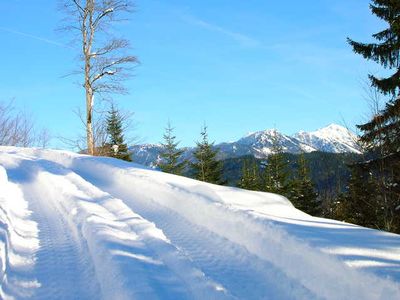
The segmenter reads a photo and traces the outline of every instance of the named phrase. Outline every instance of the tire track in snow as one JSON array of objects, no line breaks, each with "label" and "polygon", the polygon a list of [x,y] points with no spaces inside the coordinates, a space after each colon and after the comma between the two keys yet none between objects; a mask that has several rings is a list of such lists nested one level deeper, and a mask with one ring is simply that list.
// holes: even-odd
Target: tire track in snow
[{"label": "tire track in snow", "polygon": [[[59,205],[60,198],[52,197],[51,193],[44,195],[43,186],[43,182],[33,179],[33,182],[23,185],[24,198],[30,203],[30,207],[33,212],[32,218],[37,222],[39,230],[40,247],[36,254],[35,274],[42,286],[36,290],[36,294],[31,299],[88,299],[101,298],[100,288],[97,282],[93,267],[92,262],[88,254],[87,246],[79,237],[77,233],[68,221],[65,214],[61,209]],[[39,172],[28,168],[24,172]]]},{"label": "tire track in snow", "polygon": [[223,188],[203,183],[197,183],[192,180],[148,170],[142,170],[135,168],[128,168],[126,164],[121,168],[112,164],[113,160],[99,160],[95,161],[89,158],[83,157],[76,161],[72,161],[70,166],[82,176],[94,184],[122,199],[135,209],[135,201],[146,203],[153,201],[157,203],[158,208],[167,207],[191,223],[203,227],[221,237],[225,238],[235,244],[243,247],[263,261],[272,265],[286,275],[288,279],[284,284],[292,290],[296,297],[300,287],[306,287],[312,294],[312,299],[398,299],[400,292],[400,288],[395,282],[353,269],[347,266],[339,260],[307,245],[304,241],[298,240],[287,232],[269,222],[267,218],[258,217],[231,206],[223,204],[215,190]]},{"label": "tire track in snow", "polygon": [[24,192],[34,211],[34,218],[39,223],[41,247],[37,254],[36,274],[43,286],[37,291],[34,299],[190,299],[222,299],[230,297],[216,288],[216,284],[207,279],[202,273],[194,268],[182,253],[169,243],[159,229],[133,212],[121,201],[102,191],[74,173],[53,162],[43,160],[39,161],[26,161],[21,162],[25,174],[15,174],[16,180],[24,181]]},{"label": "tire track in snow", "polygon": [[246,249],[214,233],[209,231],[205,228],[194,224],[190,222],[176,213],[151,201],[142,202],[140,199],[136,198],[129,199],[125,198],[125,202],[136,211],[149,220],[155,223],[157,227],[161,228],[174,245],[186,253],[187,256],[192,260],[194,265],[200,269],[208,276],[218,282],[234,296],[240,299],[310,299],[315,297],[302,286],[290,281],[282,272],[269,263],[261,260],[247,251]]},{"label": "tire track in snow", "polygon": [[42,203],[35,203],[32,207],[35,213],[34,217],[36,218],[39,224],[41,247],[37,254],[37,262],[36,271],[38,278],[42,284],[42,288],[38,289],[35,299],[86,299],[101,298],[100,290],[96,278],[91,261],[88,259],[86,246],[71,235],[71,227],[67,224],[62,214],[47,211],[49,203],[44,208]]}]

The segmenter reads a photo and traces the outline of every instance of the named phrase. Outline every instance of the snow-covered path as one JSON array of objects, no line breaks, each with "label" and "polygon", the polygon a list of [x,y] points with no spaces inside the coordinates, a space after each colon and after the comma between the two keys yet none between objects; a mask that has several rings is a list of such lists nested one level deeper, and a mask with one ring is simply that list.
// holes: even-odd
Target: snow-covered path
[{"label": "snow-covered path", "polygon": [[193,264],[219,283],[225,289],[239,299],[293,299],[300,298],[309,299],[313,297],[301,284],[288,280],[285,274],[271,264],[251,253],[244,247],[216,234],[202,226],[196,225],[175,212],[151,201],[142,202],[136,198],[126,202],[145,218],[155,223],[157,227],[162,229],[168,238],[192,260]]},{"label": "snow-covered path", "polygon": [[399,236],[329,220],[313,218],[296,210],[284,197],[211,185],[180,177],[161,173],[123,162],[105,158],[95,158],[63,152],[0,147],[0,275],[1,281],[0,298],[67,299],[400,299],[400,240]]},{"label": "snow-covered path", "polygon": [[[36,223],[39,230],[38,238],[40,247],[36,250],[34,273],[36,285],[30,285],[31,291],[23,295],[3,290],[3,298],[11,298],[15,295],[21,298],[46,299],[202,299],[217,299],[227,297],[226,293],[217,289],[216,284],[206,278],[202,272],[192,267],[190,262],[168,241],[160,230],[133,212],[119,200],[93,186],[74,173],[56,163],[23,155],[18,157],[17,168],[9,167],[7,174],[7,180],[21,187],[23,197],[29,204],[31,221]],[[5,201],[13,201],[5,196]]]},{"label": "snow-covered path", "polygon": [[[57,206],[61,203],[60,198],[54,198],[49,195],[44,198],[39,186],[35,184],[23,189],[26,200],[30,203],[30,207],[33,212],[32,219],[37,222],[39,231],[40,248],[36,254],[36,268],[37,280],[41,283],[41,287],[37,291],[34,298],[41,299],[49,299],[53,297],[57,299],[91,299],[98,294],[99,287],[96,275],[93,268],[93,264],[89,255],[85,242],[76,230],[76,228],[68,223],[67,215],[61,210]],[[46,199],[45,202],[39,199]]]}]

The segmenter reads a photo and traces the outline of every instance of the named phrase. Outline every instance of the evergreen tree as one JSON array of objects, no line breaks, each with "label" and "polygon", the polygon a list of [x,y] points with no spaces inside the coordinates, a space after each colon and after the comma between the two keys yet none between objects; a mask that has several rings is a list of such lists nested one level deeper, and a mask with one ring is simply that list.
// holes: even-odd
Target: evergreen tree
[{"label": "evergreen tree", "polygon": [[293,190],[290,199],[294,206],[300,210],[314,216],[319,216],[321,213],[321,205],[317,198],[318,194],[315,192],[313,183],[310,178],[309,171],[306,160],[304,154],[300,154],[298,160],[298,167],[296,177],[293,183]]},{"label": "evergreen tree", "polygon": [[239,187],[243,189],[250,189],[251,181],[251,171],[249,167],[248,162],[245,160],[243,163],[241,175],[240,182],[239,180],[238,187]]},{"label": "evergreen tree", "polygon": [[180,161],[182,155],[184,151],[177,148],[179,142],[176,141],[176,137],[173,133],[174,128],[172,128],[170,122],[168,122],[164,135],[163,134],[164,142],[162,145],[163,149],[160,155],[162,160],[157,164],[163,172],[165,172],[178,175],[182,175],[183,170],[186,164],[186,161]]},{"label": "evergreen tree", "polygon": [[[369,74],[371,85],[390,99],[384,108],[380,111],[368,122],[358,126],[362,133],[361,140],[372,155],[371,159],[353,166],[353,172],[368,179],[368,181],[355,180],[349,188],[350,200],[355,201],[356,196],[352,189],[364,191],[368,189],[367,184],[373,184],[377,189],[377,194],[369,196],[382,200],[378,205],[382,206],[382,213],[374,217],[383,219],[384,230],[400,232],[400,212],[398,208],[400,204],[400,81],[400,1],[373,0],[370,6],[372,13],[388,24],[388,28],[373,35],[376,43],[361,43],[348,39],[354,51],[367,59],[381,64],[384,68],[394,70],[388,78],[379,78]],[[380,223],[381,221],[375,219],[368,223]],[[367,174],[360,175],[363,171]]]},{"label": "evergreen tree", "polygon": [[112,105],[107,117],[106,122],[107,120],[107,126],[108,142],[105,147],[108,148],[107,155],[113,157],[127,161],[132,161],[127,145],[124,141],[123,130],[123,119],[119,112],[117,108]]},{"label": "evergreen tree", "polygon": [[272,153],[268,157],[264,172],[264,191],[278,194],[286,196],[290,196],[291,183],[289,180],[288,167],[288,162],[285,158],[282,146],[280,144],[278,135],[276,130],[275,132],[272,145]]},{"label": "evergreen tree", "polygon": [[382,229],[382,223],[379,222],[379,215],[381,208],[379,205],[379,195],[377,192],[376,180],[369,174],[360,170],[359,168],[353,168],[348,187],[348,192],[340,194],[334,204],[334,218],[340,220],[356,224],[367,227]]},{"label": "evergreen tree", "polygon": [[377,42],[375,43],[359,43],[349,39],[348,40],[354,51],[369,60],[375,61],[387,69],[394,69],[394,73],[390,76],[386,78],[378,78],[373,75],[369,75],[372,86],[390,98],[384,109],[374,116],[368,123],[358,126],[364,133],[361,138],[368,146],[372,150],[379,146],[385,150],[381,154],[388,160],[398,160],[398,156],[392,157],[393,154],[399,154],[400,148],[400,48],[400,1],[374,0],[370,6],[373,13],[388,24],[388,28],[373,35]]},{"label": "evergreen tree", "polygon": [[241,188],[249,190],[253,190],[255,191],[260,190],[260,176],[258,167],[256,161],[250,162],[246,160],[244,160],[242,169],[242,173],[238,186]]},{"label": "evergreen tree", "polygon": [[195,162],[191,164],[196,179],[207,182],[217,184],[223,184],[222,178],[222,163],[216,157],[219,151],[213,149],[214,143],[210,143],[208,139],[207,127],[204,126],[201,132],[201,140],[196,143],[196,148],[193,154]]}]

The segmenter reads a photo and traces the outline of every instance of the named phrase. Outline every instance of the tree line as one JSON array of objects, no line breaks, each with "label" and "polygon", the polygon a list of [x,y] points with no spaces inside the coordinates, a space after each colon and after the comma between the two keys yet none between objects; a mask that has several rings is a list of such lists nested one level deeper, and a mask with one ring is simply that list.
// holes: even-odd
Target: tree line
[{"label": "tree line", "polygon": [[196,142],[196,146],[193,155],[194,160],[192,161],[182,159],[183,150],[178,148],[179,142],[176,141],[176,137],[173,132],[173,129],[169,121],[163,137],[165,139],[161,144],[163,149],[160,155],[160,158],[157,164],[158,168],[162,171],[177,175],[184,175],[186,169],[190,169],[192,177],[198,180],[215,184],[223,184],[225,183],[222,177],[222,162],[217,159],[218,151],[214,146],[214,142],[209,141],[207,125],[204,125],[200,133],[200,139]]},{"label": "tree line", "polygon": [[[162,150],[157,166],[160,170],[169,173],[177,175],[184,175],[185,169],[190,168],[195,179],[215,184],[224,184],[222,177],[222,162],[217,159],[218,150],[214,146],[214,142],[210,142],[208,136],[208,130],[206,124],[202,128],[199,141],[196,142],[196,147],[193,153],[194,161],[189,161],[182,158],[184,151],[178,148],[179,143],[174,134],[174,129],[169,121],[163,135]],[[133,161],[124,136],[124,118],[116,106],[112,104],[105,120],[106,124],[106,130],[107,138],[105,143],[99,147],[94,148],[95,153],[100,153],[104,156],[112,157],[128,161]]]},{"label": "tree line", "polygon": [[[297,171],[293,174],[289,174],[288,161],[284,155],[283,149],[280,145],[276,133],[273,142],[272,152],[260,168],[255,161],[245,161],[242,170],[242,174],[237,186],[244,189],[274,193],[283,195],[290,199],[297,208],[307,213],[314,215],[319,215],[321,210],[321,203],[315,190],[314,185],[310,177],[307,163],[303,155],[299,156]],[[203,127],[200,134],[200,140],[196,142],[196,146],[193,152],[193,159],[190,161],[182,158],[183,150],[178,148],[178,143],[169,122],[163,135],[162,149],[159,160],[157,164],[158,168],[165,172],[177,175],[183,175],[190,174],[190,176],[198,180],[215,184],[227,184],[223,177],[223,162],[217,158],[219,150],[214,146],[214,142],[210,142],[208,137],[207,126]]]}]

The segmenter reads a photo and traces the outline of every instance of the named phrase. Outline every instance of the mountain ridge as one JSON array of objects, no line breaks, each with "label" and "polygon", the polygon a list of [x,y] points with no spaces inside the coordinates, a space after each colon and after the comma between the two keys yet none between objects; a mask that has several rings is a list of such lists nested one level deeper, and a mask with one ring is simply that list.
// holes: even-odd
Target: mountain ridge
[{"label": "mountain ridge", "polygon": [[[261,159],[267,158],[273,152],[272,147],[276,139],[279,146],[287,153],[297,154],[304,152],[308,153],[316,151],[335,153],[362,153],[358,143],[358,139],[356,135],[345,127],[333,123],[317,130],[308,132],[304,131],[300,131],[292,135],[287,135],[282,133],[275,129],[267,129],[250,133],[234,142],[223,142],[215,145],[219,150],[218,158],[221,159],[233,158],[248,155]],[[130,147],[134,161],[149,166],[155,166],[160,159],[159,155],[162,150],[162,144],[143,144]],[[191,160],[194,147],[183,147],[184,153],[182,158]]]}]

